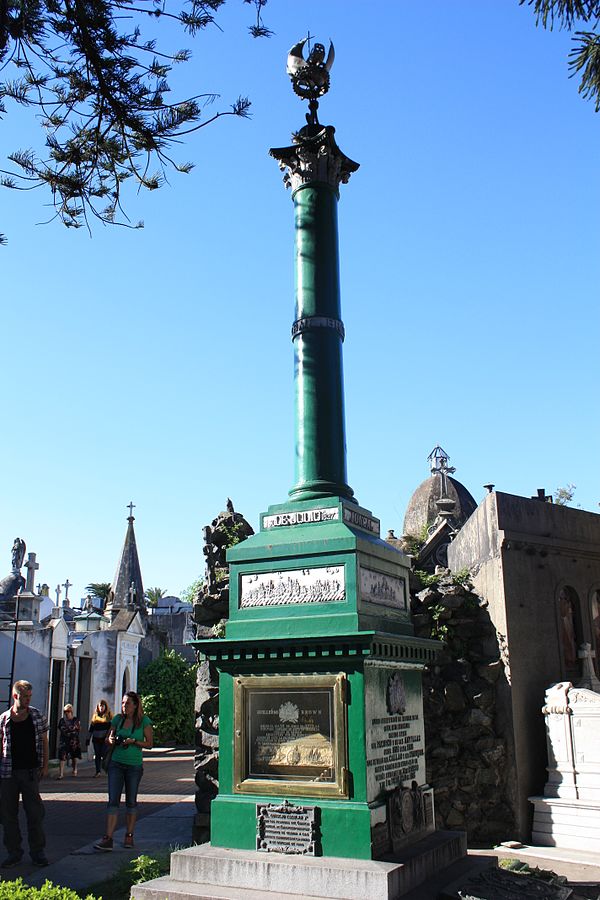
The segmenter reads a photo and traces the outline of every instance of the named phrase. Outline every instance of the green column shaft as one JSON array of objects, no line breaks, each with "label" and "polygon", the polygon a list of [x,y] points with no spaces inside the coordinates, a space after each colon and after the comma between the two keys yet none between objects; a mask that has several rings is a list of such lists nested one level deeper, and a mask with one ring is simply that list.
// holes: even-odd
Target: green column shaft
[{"label": "green column shaft", "polygon": [[313,499],[332,496],[353,497],[353,492],[346,482],[346,457],[341,324],[337,216],[337,195],[327,184],[312,184],[298,189],[294,196],[296,263],[296,325],[298,332],[294,339],[295,361],[295,425],[296,431],[295,484],[289,493],[291,499]]}]

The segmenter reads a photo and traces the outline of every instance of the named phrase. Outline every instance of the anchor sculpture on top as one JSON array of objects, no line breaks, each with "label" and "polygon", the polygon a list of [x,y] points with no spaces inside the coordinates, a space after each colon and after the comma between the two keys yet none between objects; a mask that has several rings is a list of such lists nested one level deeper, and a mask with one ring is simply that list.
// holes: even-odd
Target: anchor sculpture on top
[{"label": "anchor sculpture on top", "polygon": [[330,71],[334,61],[335,53],[333,44],[330,40],[329,50],[325,59],[325,46],[320,43],[315,43],[306,60],[302,53],[305,45],[310,39],[310,35],[296,43],[291,49],[288,54],[286,70],[291,79],[294,92],[300,97],[309,101],[309,108],[310,112],[305,115],[308,125],[318,125],[318,98],[324,95],[329,90],[330,82]]}]

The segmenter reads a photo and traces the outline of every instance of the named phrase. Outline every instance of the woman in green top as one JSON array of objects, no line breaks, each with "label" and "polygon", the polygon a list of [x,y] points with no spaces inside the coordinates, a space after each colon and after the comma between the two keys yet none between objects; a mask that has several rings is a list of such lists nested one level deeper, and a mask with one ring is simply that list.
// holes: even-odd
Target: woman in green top
[{"label": "woman in green top", "polygon": [[142,749],[151,749],[153,745],[153,730],[151,721],[143,712],[141,699],[135,691],[129,691],[123,696],[121,713],[113,718],[107,741],[113,749],[108,768],[108,789],[107,824],[105,836],[94,845],[97,850],[109,851],[113,849],[113,834],[117,825],[119,804],[124,787],[126,799],[126,824],[127,830],[124,841],[124,848],[133,848],[134,844],[133,838],[136,816],[138,787],[143,773],[142,756]]}]

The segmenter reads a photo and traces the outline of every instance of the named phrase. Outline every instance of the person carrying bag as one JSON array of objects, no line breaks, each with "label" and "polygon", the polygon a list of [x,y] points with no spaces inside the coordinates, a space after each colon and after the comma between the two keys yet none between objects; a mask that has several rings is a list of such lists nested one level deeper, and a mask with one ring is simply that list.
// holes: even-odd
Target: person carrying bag
[{"label": "person carrying bag", "polygon": [[117,826],[119,805],[124,788],[126,798],[126,832],[123,846],[127,849],[134,848],[134,830],[137,814],[137,798],[139,785],[143,772],[142,750],[153,748],[153,729],[151,720],[143,713],[142,700],[135,691],[127,691],[122,700],[122,714],[114,717],[108,736],[108,742],[112,750],[108,768],[108,797],[106,834],[94,844],[94,848],[101,851],[111,851],[113,847],[113,834]]}]

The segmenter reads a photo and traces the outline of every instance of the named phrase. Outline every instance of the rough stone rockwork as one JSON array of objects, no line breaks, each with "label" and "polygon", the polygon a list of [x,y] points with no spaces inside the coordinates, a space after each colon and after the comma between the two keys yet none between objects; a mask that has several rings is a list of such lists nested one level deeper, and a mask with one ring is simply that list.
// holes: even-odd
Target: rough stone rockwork
[{"label": "rough stone rockwork", "polygon": [[[203,552],[206,562],[205,577],[193,603],[193,619],[197,638],[207,638],[218,636],[229,613],[229,572],[226,560],[227,548],[251,536],[255,532],[242,515],[234,511],[232,502],[228,499],[227,510],[222,512],[208,525],[203,528],[204,544]],[[210,805],[218,790],[218,673],[208,661],[201,660],[198,669],[195,706],[196,714],[195,753],[196,813],[193,832],[193,842],[202,843],[210,840]]]},{"label": "rough stone rockwork", "polygon": [[436,823],[439,828],[466,829],[470,843],[504,840],[514,832],[514,817],[511,799],[511,752],[501,734],[498,697],[508,686],[497,635],[486,608],[487,604],[471,590],[469,583],[457,583],[448,570],[438,571],[436,582],[425,587],[414,577],[411,593],[411,602],[416,635],[423,637],[434,637],[445,642],[434,664],[425,669],[423,682],[426,743],[427,780],[435,792]]}]

